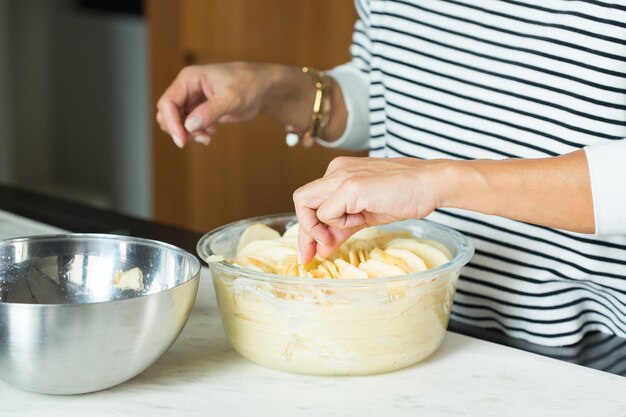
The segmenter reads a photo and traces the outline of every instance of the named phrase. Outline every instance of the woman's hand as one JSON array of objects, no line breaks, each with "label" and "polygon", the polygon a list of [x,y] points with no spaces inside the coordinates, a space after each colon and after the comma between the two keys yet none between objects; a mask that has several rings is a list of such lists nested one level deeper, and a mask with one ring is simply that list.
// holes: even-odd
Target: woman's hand
[{"label": "woman's hand", "polygon": [[244,63],[227,63],[199,66],[191,66],[184,68],[158,101],[156,118],[162,130],[171,135],[176,145],[182,148],[188,140],[193,139],[201,143],[208,144],[216,123],[244,121],[254,117],[260,110],[263,103],[262,99],[270,85],[272,76],[272,67],[268,65]]},{"label": "woman's hand", "polygon": [[508,218],[534,224],[584,233],[593,233],[595,228],[593,206],[589,174],[585,151],[577,151],[556,157],[535,159],[475,160],[464,161],[439,159],[427,161],[408,158],[387,159],[365,158],[339,158],[330,163],[325,176],[298,189],[294,195],[295,208],[300,224],[300,238],[299,245],[301,262],[307,263],[317,254],[324,258],[360,228],[411,218],[423,218],[438,208],[459,208]]},{"label": "woman's hand", "polygon": [[[261,112],[273,117],[283,124],[306,130],[309,126],[315,93],[314,80],[297,67],[274,64],[263,64],[239,62],[191,66],[183,69],[158,101],[156,118],[162,130],[172,136],[175,144],[181,148],[191,139],[200,143],[208,144],[217,124],[249,120]],[[324,139],[331,141],[340,137],[345,128],[347,113],[341,92],[336,83],[331,83],[330,89],[331,109],[330,121],[324,130]]]},{"label": "woman's hand", "polygon": [[294,203],[300,226],[300,263],[307,263],[318,253],[322,258],[327,256],[355,232],[367,226],[378,225],[411,218],[423,218],[440,206],[441,185],[444,178],[441,160],[424,161],[412,158],[399,158],[389,159],[340,157],[332,161],[323,177],[300,188],[294,194]]}]

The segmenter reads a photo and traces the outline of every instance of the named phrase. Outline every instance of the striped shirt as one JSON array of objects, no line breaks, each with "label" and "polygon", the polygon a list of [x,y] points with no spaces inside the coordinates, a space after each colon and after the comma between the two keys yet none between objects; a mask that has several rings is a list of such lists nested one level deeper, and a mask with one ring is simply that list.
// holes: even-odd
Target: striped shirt
[{"label": "striped shirt", "polygon": [[[351,62],[332,71],[344,94],[349,112],[347,133],[335,145],[357,149],[368,143],[372,157],[399,157],[467,159],[537,158],[554,156],[610,142],[618,142],[626,136],[626,1],[458,0],[356,0],[359,16],[353,37]],[[477,253],[461,274],[452,318],[471,325],[500,329],[508,335],[550,347],[577,343],[587,331],[599,331],[626,337],[626,236],[585,235],[457,209],[439,209],[428,218],[456,229],[472,239]],[[595,182],[622,186],[617,191],[626,196],[625,178],[599,178],[591,171],[596,206]],[[626,163],[626,146],[622,146],[613,164]]]}]

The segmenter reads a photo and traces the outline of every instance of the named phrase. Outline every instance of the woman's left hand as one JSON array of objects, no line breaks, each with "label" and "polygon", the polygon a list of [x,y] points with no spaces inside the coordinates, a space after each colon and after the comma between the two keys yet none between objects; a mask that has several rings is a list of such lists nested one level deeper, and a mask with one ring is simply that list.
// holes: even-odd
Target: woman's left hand
[{"label": "woman's left hand", "polygon": [[423,218],[439,207],[456,208],[505,217],[523,222],[581,233],[593,233],[595,229],[593,204],[588,166],[585,151],[579,150],[561,156],[544,158],[512,158],[501,160],[424,160],[409,158],[379,159],[375,158],[338,158],[332,161],[324,177],[299,188],[294,195],[295,208],[300,224],[300,238],[299,245],[301,262],[307,263],[317,254],[326,257],[356,231],[367,226],[384,224],[409,218]]},{"label": "woman's left hand", "polygon": [[426,161],[413,158],[397,158],[389,159],[340,157],[331,162],[323,178],[314,181],[298,189],[294,194],[295,209],[300,225],[300,263],[307,263],[317,254],[325,258],[353,234],[364,227],[389,223],[410,218],[422,218],[441,206],[442,173],[440,168],[446,163],[442,160],[434,160]]}]

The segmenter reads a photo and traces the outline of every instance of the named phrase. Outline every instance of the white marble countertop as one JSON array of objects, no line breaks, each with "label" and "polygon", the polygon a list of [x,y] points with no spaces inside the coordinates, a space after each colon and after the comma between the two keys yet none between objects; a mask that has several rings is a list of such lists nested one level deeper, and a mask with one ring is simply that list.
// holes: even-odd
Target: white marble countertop
[{"label": "white marble countertop", "polygon": [[0,210],[0,239],[4,239],[34,235],[54,233],[63,233],[64,230],[32,220],[4,211]]},{"label": "white marble countertop", "polygon": [[[97,393],[66,397],[35,394],[19,390],[0,381],[0,417],[27,416],[172,416],[347,416],[499,416],[585,416],[626,417],[626,378],[460,335],[449,333],[438,351],[422,363],[407,369],[383,375],[364,377],[319,377],[292,375],[257,366],[240,357],[229,345],[224,336],[208,271],[203,268],[198,298],[189,321],[179,339],[161,359],[142,374],[125,384]],[[32,234],[54,230],[34,227]],[[0,214],[0,230],[7,217]]]}]

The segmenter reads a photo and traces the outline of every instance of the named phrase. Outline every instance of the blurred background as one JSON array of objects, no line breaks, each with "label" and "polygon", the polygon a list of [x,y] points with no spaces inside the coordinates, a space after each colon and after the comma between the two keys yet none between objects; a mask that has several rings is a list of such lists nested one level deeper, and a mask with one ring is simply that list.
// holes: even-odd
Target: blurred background
[{"label": "blurred background", "polygon": [[246,124],[221,126],[209,147],[193,144],[181,151],[155,126],[154,117],[156,100],[184,65],[235,60],[264,61],[329,68],[349,60],[349,43],[356,14],[352,0],[0,0],[0,183],[36,191],[202,232],[240,218],[292,210],[291,193],[299,186],[322,175],[327,164],[339,152],[322,149],[287,148],[284,142],[284,127],[262,117]]}]

